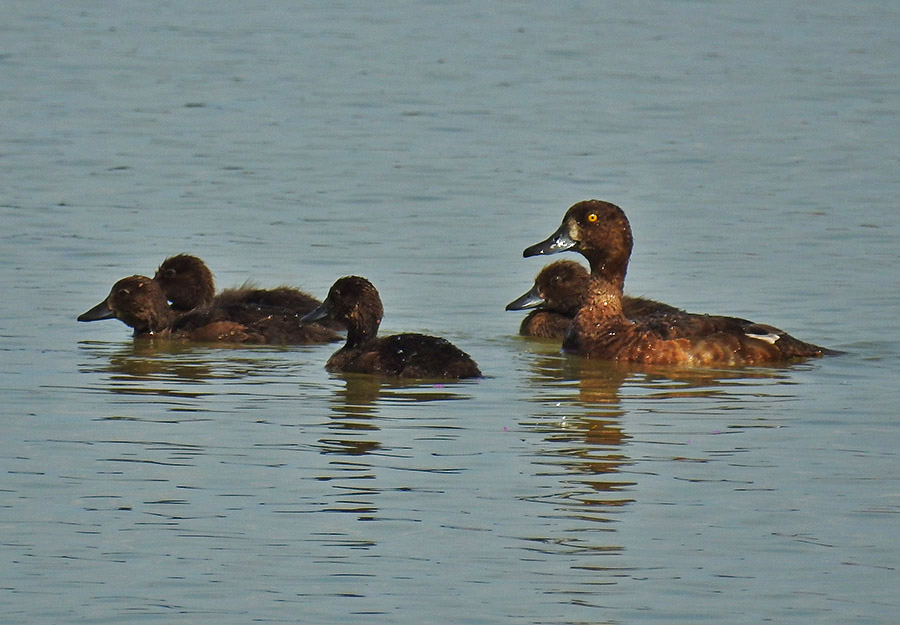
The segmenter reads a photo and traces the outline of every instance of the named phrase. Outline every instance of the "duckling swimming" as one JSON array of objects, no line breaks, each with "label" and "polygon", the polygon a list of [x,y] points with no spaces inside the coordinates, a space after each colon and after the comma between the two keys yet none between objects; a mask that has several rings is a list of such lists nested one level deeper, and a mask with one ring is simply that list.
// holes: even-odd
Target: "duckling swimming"
[{"label": "duckling swimming", "polygon": [[180,254],[166,258],[158,268],[152,280],[158,283],[173,309],[180,311],[187,311],[212,304],[215,294],[215,287],[213,275],[204,262],[198,257],[187,254]]},{"label": "duckling swimming", "polygon": [[225,289],[216,296],[213,275],[204,262],[198,257],[187,254],[178,254],[164,260],[157,270],[153,278],[161,287],[173,309],[183,312],[210,306],[217,310],[247,320],[256,314],[260,319],[274,312],[288,312],[303,315],[317,307],[320,303],[317,299],[299,289],[289,286],[281,286],[271,289],[262,289],[246,284],[240,287]]},{"label": "duckling swimming", "polygon": [[78,321],[86,322],[114,318],[118,319],[133,329],[135,337],[155,335],[161,337],[202,341],[250,342],[265,342],[264,338],[238,323],[223,321],[216,321],[204,324],[188,324],[177,330],[172,327],[181,317],[169,307],[168,302],[158,283],[146,276],[134,275],[120,280],[115,283],[106,299],[78,317]]},{"label": "duckling swimming", "polygon": [[348,276],[337,280],[320,306],[302,318],[305,323],[327,318],[342,322],[347,328],[347,343],[329,358],[324,368],[331,372],[367,373],[406,378],[442,378],[455,379],[481,377],[481,372],[470,356],[444,339],[420,334],[408,333],[379,338],[377,332],[383,316],[383,307],[378,292],[369,281],[362,277]]},{"label": "duckling swimming", "polygon": [[[547,265],[537,275],[532,289],[507,305],[505,310],[521,310],[536,308],[523,319],[519,331],[520,335],[538,338],[563,338],[573,319],[584,303],[589,292],[590,274],[582,265],[574,261],[562,260]],[[623,313],[629,319],[654,314],[684,312],[679,309],[650,299],[625,295],[622,299]]]},{"label": "duckling swimming", "polygon": [[833,353],[822,347],[803,342],[776,328],[733,317],[702,315],[680,312],[667,312],[630,319],[624,314],[622,289],[633,243],[631,227],[623,211],[617,205],[597,200],[588,200],[573,205],[566,213],[559,229],[545,241],[526,248],[524,257],[573,250],[582,254],[591,266],[591,277],[587,299],[573,320],[563,342],[563,350],[587,357],[654,364],[699,365],[750,365],[784,361]]},{"label": "duckling swimming", "polygon": [[146,276],[135,275],[118,281],[104,300],[78,317],[78,321],[86,322],[114,318],[118,319],[133,329],[135,337],[154,335],[167,338],[207,342],[287,344],[325,343],[339,340],[340,336],[332,330],[316,324],[300,324],[298,314],[278,310],[263,316],[249,310],[243,316],[225,308],[211,305],[181,313],[172,309],[158,282]]}]

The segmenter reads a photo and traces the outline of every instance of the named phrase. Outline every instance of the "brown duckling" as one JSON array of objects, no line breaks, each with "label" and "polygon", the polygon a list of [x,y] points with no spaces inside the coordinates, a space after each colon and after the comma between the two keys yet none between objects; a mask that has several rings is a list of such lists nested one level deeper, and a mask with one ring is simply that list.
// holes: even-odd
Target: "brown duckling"
[{"label": "brown duckling", "polygon": [[481,372],[470,356],[444,339],[420,334],[408,333],[379,338],[377,332],[383,316],[383,307],[378,292],[369,281],[362,277],[350,276],[337,280],[320,306],[302,318],[307,323],[330,317],[347,326],[347,343],[329,358],[324,368],[331,372],[367,373],[406,378],[440,378],[455,379],[481,377]]},{"label": "brown duckling", "polygon": [[[574,261],[562,260],[547,265],[537,275],[532,289],[507,305],[505,310],[521,310],[536,308],[522,320],[519,331],[520,335],[539,338],[563,338],[576,314],[583,304],[589,291],[590,274],[584,266]],[[623,314],[629,319],[654,314],[662,314],[684,312],[677,308],[651,299],[624,295],[622,299]]]},{"label": "brown duckling", "polygon": [[158,283],[146,276],[134,275],[120,280],[114,284],[107,298],[78,317],[78,321],[86,322],[114,318],[118,319],[133,329],[135,337],[154,335],[169,338],[205,341],[245,342],[264,343],[265,339],[239,323],[228,321],[214,321],[202,324],[186,324],[178,330],[172,328],[181,317],[169,307],[168,302]]},{"label": "brown duckling", "polygon": [[187,254],[180,254],[166,258],[158,268],[153,278],[159,285],[174,310],[181,311],[187,311],[212,304],[215,294],[215,287],[213,275],[204,262],[198,257]]},{"label": "brown duckling", "polygon": [[[154,280],[159,283],[173,309],[183,312],[203,308],[216,311],[218,315],[241,322],[288,314],[304,315],[318,306],[320,302],[308,293],[291,286],[281,286],[270,289],[260,289],[248,283],[240,287],[226,289],[216,294],[213,276],[204,261],[194,255],[179,254],[165,259],[156,272]],[[335,328],[340,328],[339,324],[323,324]]]},{"label": "brown duckling", "polygon": [[135,337],[152,335],[175,339],[209,342],[287,344],[326,343],[341,339],[335,331],[316,324],[300,324],[298,314],[279,311],[266,315],[248,314],[243,318],[231,311],[211,305],[183,313],[172,310],[158,282],[145,276],[135,275],[118,281],[104,300],[78,317],[78,321],[86,322],[114,318],[133,328]]}]

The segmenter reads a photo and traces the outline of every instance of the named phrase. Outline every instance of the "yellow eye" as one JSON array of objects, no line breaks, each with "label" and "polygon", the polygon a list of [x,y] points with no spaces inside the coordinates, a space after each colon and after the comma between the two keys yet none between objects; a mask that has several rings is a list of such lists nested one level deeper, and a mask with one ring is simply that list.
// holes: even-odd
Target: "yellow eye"
[{"label": "yellow eye", "polygon": [[598,215],[595,213],[589,213],[587,217],[587,220],[592,223],[596,222],[598,219]]}]

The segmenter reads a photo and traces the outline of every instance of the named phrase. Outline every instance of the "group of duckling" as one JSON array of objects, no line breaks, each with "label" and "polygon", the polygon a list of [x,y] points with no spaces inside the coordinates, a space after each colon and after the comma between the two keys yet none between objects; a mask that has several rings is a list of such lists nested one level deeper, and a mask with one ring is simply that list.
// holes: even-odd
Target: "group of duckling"
[{"label": "group of duckling", "polygon": [[343,277],[335,282],[323,302],[294,287],[282,286],[272,289],[261,289],[245,285],[216,293],[212,273],[201,259],[186,253],[165,259],[152,278],[136,275],[121,279],[112,288],[106,299],[78,317],[79,322],[116,318],[133,328],[135,337],[148,336],[203,342],[276,344],[322,344],[341,340],[340,329],[346,330],[346,343],[326,362],[326,369],[333,372],[372,373],[391,377],[463,379],[482,376],[478,366],[468,355],[444,339],[420,334],[408,333],[380,338],[377,333],[383,314],[382,304],[376,288],[365,278],[354,276]]},{"label": "group of duckling", "polygon": [[[116,318],[133,328],[135,336],[153,335],[192,341],[238,343],[301,344],[327,343],[341,340],[340,330],[346,330],[345,344],[324,365],[331,372],[372,373],[390,377],[459,379],[481,377],[480,369],[470,356],[444,339],[415,333],[377,337],[384,310],[378,292],[366,278],[349,276],[337,279],[322,302],[292,286],[262,289],[246,285],[216,293],[212,274],[201,259],[184,253],[165,259],[152,278],[137,275],[118,280],[105,300],[78,317],[79,322]],[[590,264],[590,272],[573,260],[551,263],[538,274],[533,289],[508,305],[507,310],[535,309],[521,322],[520,335],[561,339],[563,351],[589,358],[665,365],[756,365],[826,355],[832,351],[801,341],[776,328],[733,317],[693,314],[654,300],[625,296],[622,291],[633,242],[630,224],[619,206],[599,200],[586,200],[569,207],[559,228],[547,240],[524,249],[524,257],[570,251],[579,252]]]}]

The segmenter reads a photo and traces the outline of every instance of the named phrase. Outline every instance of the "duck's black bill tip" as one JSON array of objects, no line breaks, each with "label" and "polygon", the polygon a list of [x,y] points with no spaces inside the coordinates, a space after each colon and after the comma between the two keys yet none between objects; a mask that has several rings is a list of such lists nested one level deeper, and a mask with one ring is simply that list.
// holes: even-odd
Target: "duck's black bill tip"
[{"label": "duck's black bill tip", "polygon": [[324,319],[328,316],[328,310],[323,303],[305,315],[300,320],[301,323],[312,323]]},{"label": "duck's black bill tip", "polygon": [[523,252],[523,257],[529,257],[539,255],[553,254],[565,251],[573,248],[578,244],[569,235],[567,225],[564,223],[560,228],[544,241],[527,247]]},{"label": "duck's black bill tip", "polygon": [[539,243],[528,247],[523,251],[523,257],[526,258],[546,253],[543,251],[544,245],[543,243]]},{"label": "duck's black bill tip", "polygon": [[115,318],[115,313],[110,309],[105,300],[77,317],[77,321],[82,322],[88,322]]},{"label": "duck's black bill tip", "polygon": [[506,305],[505,310],[510,311],[526,310],[527,309],[535,308],[543,304],[545,301],[537,291],[535,286],[533,289]]}]

